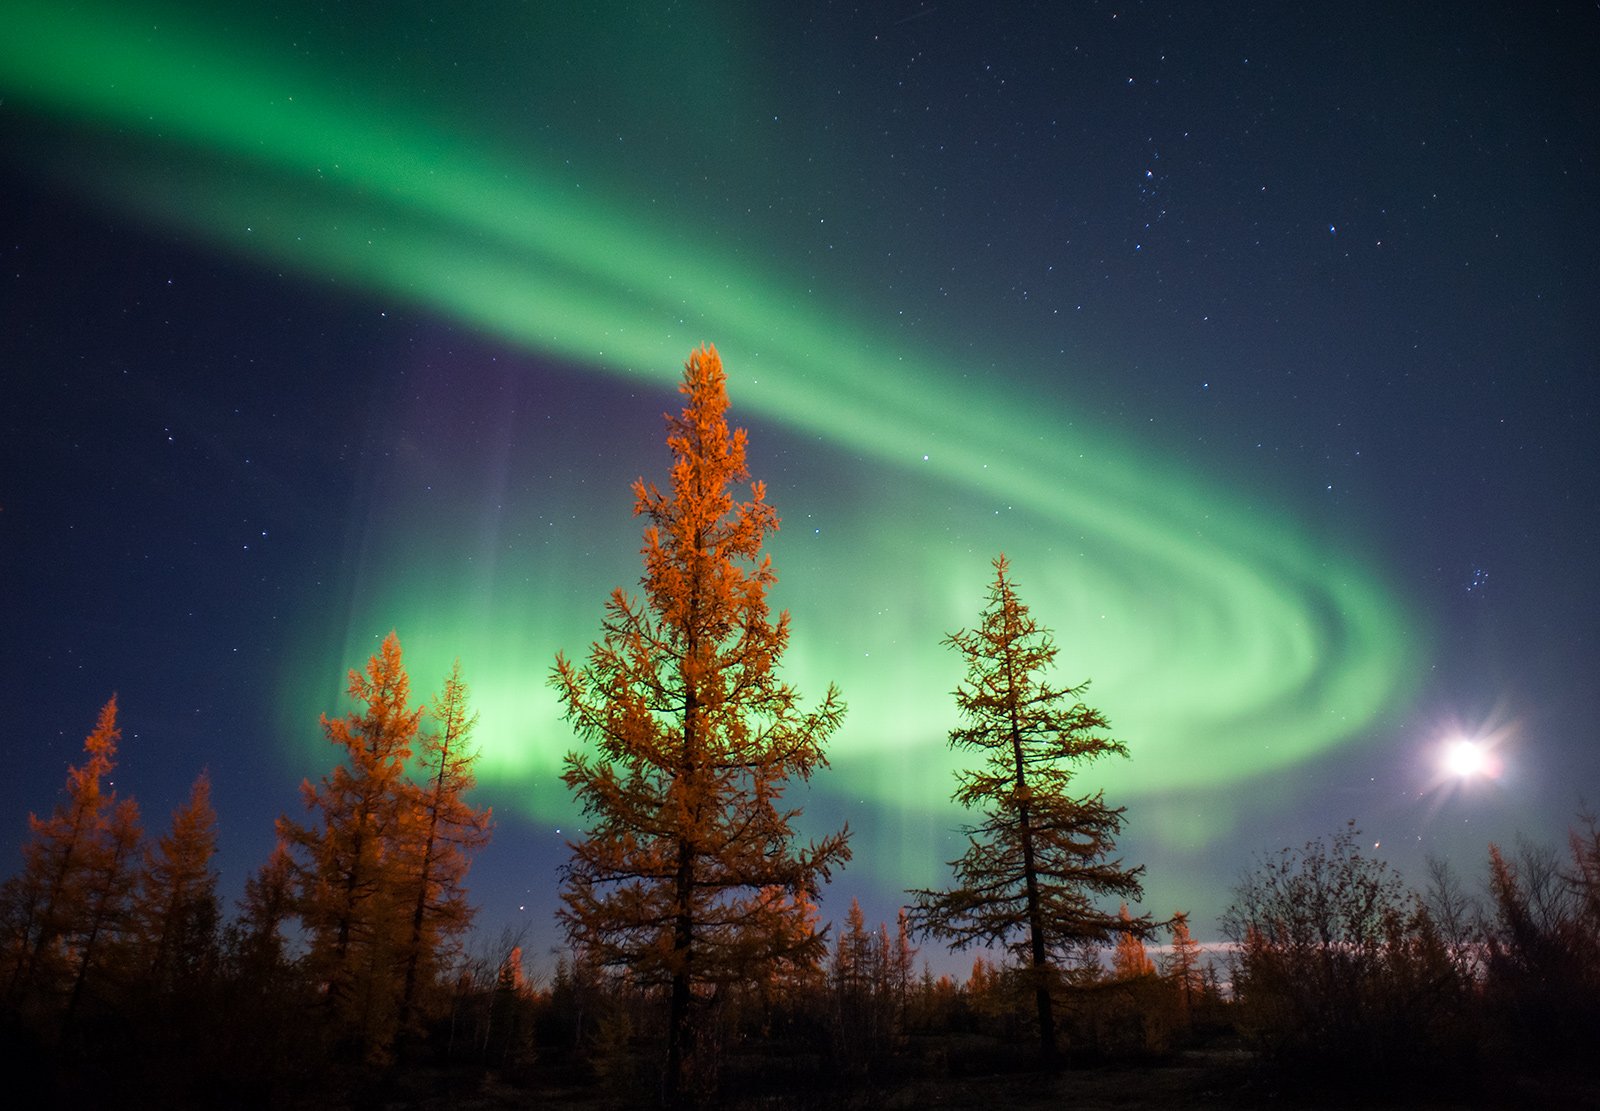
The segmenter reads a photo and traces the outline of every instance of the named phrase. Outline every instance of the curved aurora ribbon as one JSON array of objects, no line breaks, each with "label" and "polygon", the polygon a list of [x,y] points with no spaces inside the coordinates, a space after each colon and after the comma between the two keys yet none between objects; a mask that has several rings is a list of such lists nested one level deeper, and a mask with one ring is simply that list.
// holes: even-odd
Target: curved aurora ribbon
[{"label": "curved aurora ribbon", "polygon": [[[1137,755],[1132,765],[1106,770],[1105,782],[1132,793],[1207,786],[1290,765],[1359,732],[1401,695],[1407,646],[1398,609],[1369,570],[1163,461],[1075,429],[1070,420],[975,385],[944,360],[896,348],[817,309],[811,298],[615,203],[582,197],[537,166],[498,156],[332,87],[313,73],[176,22],[154,27],[121,9],[14,3],[0,45],[0,85],[8,97],[97,135],[107,171],[92,187],[108,200],[254,258],[391,295],[569,363],[651,382],[668,405],[671,378],[690,347],[712,337],[734,373],[733,405],[894,468],[892,482],[908,493],[1014,504],[1036,524],[1040,536],[961,555],[931,553],[915,566],[790,571],[780,556],[787,600],[829,591],[836,607],[832,642],[868,638],[860,615],[888,582],[938,595],[937,622],[902,619],[897,660],[849,664],[850,721],[833,752],[835,790],[891,799],[909,811],[940,812],[951,781],[941,739],[949,724],[947,663],[927,664],[947,628],[977,620],[992,551],[1007,547],[1034,612],[1071,642],[1093,621],[1094,639],[1072,658],[1096,677],[1095,696]],[[482,713],[485,776],[549,781],[571,739],[538,690],[551,653],[512,647],[516,633],[481,631],[508,618],[497,579],[427,611],[434,640],[475,639],[493,664],[467,668]],[[390,587],[363,602],[376,624],[416,634],[393,613],[431,577],[415,567],[377,568]],[[803,685],[839,670],[823,638],[797,620],[793,656]],[[594,634],[603,593],[585,597],[562,644],[571,652]],[[350,631],[339,659],[315,661],[328,682],[366,653],[366,640]],[[532,810],[555,814],[562,806],[559,787],[529,793]],[[547,591],[525,605],[520,621],[561,606]],[[904,545],[880,538],[871,554],[891,565]],[[1032,543],[1035,567],[1014,558]]]}]

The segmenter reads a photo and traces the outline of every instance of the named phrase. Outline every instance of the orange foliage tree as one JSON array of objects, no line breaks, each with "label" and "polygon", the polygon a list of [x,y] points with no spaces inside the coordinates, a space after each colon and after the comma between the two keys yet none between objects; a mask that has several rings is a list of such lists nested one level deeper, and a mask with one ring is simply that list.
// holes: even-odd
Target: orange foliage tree
[{"label": "orange foliage tree", "polygon": [[733,486],[748,479],[745,431],[728,428],[725,373],[713,347],[692,353],[679,391],[688,399],[679,417],[667,417],[673,463],[668,493],[640,480],[634,484],[635,513],[645,516],[643,602],[618,589],[607,604],[602,636],[583,667],[559,655],[552,678],[577,733],[595,746],[592,754],[569,754],[564,778],[589,820],[564,874],[562,920],[573,942],[605,962],[665,988],[668,999],[666,1087],[669,1101],[689,1100],[702,1080],[695,1061],[702,998],[718,984],[759,981],[775,963],[820,959],[825,944],[819,933],[797,926],[832,868],[848,860],[847,829],[801,847],[791,826],[799,812],[783,801],[786,784],[826,764],[822,742],[840,723],[845,708],[832,687],[816,710],[802,711],[796,690],[778,679],[777,666],[788,639],[788,614],[770,615],[766,593],[776,578],[762,543],[779,522],[757,481],[748,501],[735,501]]},{"label": "orange foliage tree", "polygon": [[217,837],[216,816],[210,801],[210,780],[204,772],[195,780],[186,803],[173,812],[171,830],[148,849],[135,910],[143,974],[149,976],[158,991],[169,992],[198,981],[210,972],[216,959],[220,909],[217,893],[218,876],[212,866]]},{"label": "orange foliage tree", "polygon": [[240,975],[249,982],[269,983],[282,976],[289,959],[283,929],[295,913],[296,898],[295,893],[296,866],[291,851],[281,838],[267,860],[256,873],[246,880],[243,898],[239,901],[237,921],[230,927],[231,942]]},{"label": "orange foliage tree", "polygon": [[470,806],[465,795],[475,784],[473,766],[477,755],[469,741],[478,717],[468,709],[468,688],[457,660],[428,713],[435,725],[421,733],[420,779],[407,820],[411,835],[406,838],[411,858],[407,878],[411,889],[407,932],[403,947],[404,969],[401,1003],[402,1019],[411,1023],[417,1012],[419,991],[433,977],[443,956],[469,927],[475,910],[468,902],[464,881],[473,854],[488,842],[491,812]]},{"label": "orange foliage tree", "polygon": [[107,958],[107,952],[128,932],[130,900],[140,834],[137,805],[131,799],[121,800],[102,783],[116,766],[116,749],[122,734],[117,724],[117,701],[114,695],[101,710],[95,728],[84,741],[85,762],[68,770],[66,797],[46,820],[29,814],[30,837],[23,847],[24,869],[0,887],[0,917],[7,970],[7,999],[16,1006],[72,1014]]},{"label": "orange foliage tree", "polygon": [[1113,957],[1113,970],[1117,979],[1128,980],[1154,975],[1155,967],[1148,955],[1141,934],[1132,927],[1132,921],[1127,905],[1123,904],[1118,915],[1125,924],[1118,932]]},{"label": "orange foliage tree", "polygon": [[404,769],[415,742],[422,710],[410,707],[410,686],[397,636],[392,631],[362,671],[350,670],[347,694],[361,705],[361,712],[342,718],[320,718],[328,741],[342,750],[344,759],[316,785],[302,783],[302,798],[315,820],[306,825],[282,816],[278,822],[278,836],[296,852],[297,911],[310,937],[309,968],[326,989],[330,1009],[362,1054],[382,1055],[399,1017],[384,974],[393,961],[398,938],[394,896],[399,883],[396,855],[406,798]]},{"label": "orange foliage tree", "polygon": [[340,719],[321,718],[328,741],[343,750],[344,760],[317,784],[303,783],[301,792],[314,821],[302,824],[283,816],[278,823],[279,838],[293,853],[295,908],[309,936],[308,968],[325,988],[334,1018],[358,1054],[383,1060],[415,1000],[419,978],[435,969],[439,946],[465,929],[471,918],[461,886],[469,852],[486,841],[488,814],[468,807],[462,796],[472,783],[466,739],[471,723],[458,670],[453,672],[436,707],[442,729],[423,735],[425,786],[418,786],[407,774],[407,765],[418,743],[424,711],[410,704],[410,686],[397,636],[392,631],[362,671],[349,672],[348,694],[360,704],[360,711]]}]

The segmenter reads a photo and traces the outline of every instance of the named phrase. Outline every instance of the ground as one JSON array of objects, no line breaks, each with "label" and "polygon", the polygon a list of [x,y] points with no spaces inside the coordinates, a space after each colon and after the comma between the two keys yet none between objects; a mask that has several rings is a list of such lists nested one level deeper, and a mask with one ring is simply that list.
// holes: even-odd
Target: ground
[{"label": "ground", "polygon": [[[1368,1086],[1360,1081],[1337,1090],[1273,1077],[1237,1042],[1226,1038],[1206,1047],[1182,1051],[1162,1061],[1134,1066],[1078,1066],[1050,1074],[1026,1071],[955,1076],[909,1076],[837,1086],[789,1084],[728,1099],[722,1106],[734,1111],[907,1111],[928,1107],[957,1111],[1001,1111],[1070,1107],[1071,1111],[1224,1111],[1228,1109],[1285,1109],[1291,1111],[1345,1109],[1453,1111],[1457,1109],[1600,1106],[1600,1081],[1589,1071],[1503,1079],[1451,1094]],[[524,1077],[443,1075],[413,1076],[382,1091],[334,1103],[340,1107],[397,1111],[502,1111],[519,1108],[607,1111],[652,1107],[651,1093],[621,1090],[571,1072],[533,1068]]]}]

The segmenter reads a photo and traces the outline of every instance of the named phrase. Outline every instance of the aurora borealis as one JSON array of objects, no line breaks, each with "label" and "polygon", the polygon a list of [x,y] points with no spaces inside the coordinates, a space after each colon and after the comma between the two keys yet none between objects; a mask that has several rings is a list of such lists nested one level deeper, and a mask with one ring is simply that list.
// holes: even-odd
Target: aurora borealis
[{"label": "aurora borealis", "polygon": [[[265,813],[293,805],[293,785],[323,758],[315,715],[337,709],[341,675],[395,627],[419,690],[434,685],[458,655],[480,711],[483,789],[503,820],[487,882],[549,868],[571,809],[556,774],[573,740],[544,681],[556,650],[582,654],[611,587],[636,583],[638,536],[626,483],[665,468],[659,419],[689,348],[714,341],[729,368],[734,417],[750,428],[752,466],[784,520],[772,551],[794,628],[786,675],[812,697],[836,680],[851,708],[809,804],[858,826],[853,879],[892,903],[895,887],[929,882],[954,845],[946,732],[956,665],[940,638],[977,617],[992,555],[1006,550],[1024,598],[1061,641],[1066,681],[1085,679],[1134,757],[1098,779],[1130,812],[1155,899],[1193,901],[1238,868],[1240,841],[1303,829],[1280,818],[1328,783],[1361,821],[1394,822],[1408,783],[1369,800],[1358,761],[1404,768],[1415,756],[1373,756],[1443,713],[1472,718],[1522,693],[1442,695],[1436,669],[1463,637],[1458,617],[1418,586],[1415,506],[1386,499],[1427,472],[1406,456],[1414,430],[1380,416],[1455,413],[1410,338],[1472,331],[1382,307],[1427,285],[1436,246],[1422,186],[1383,184],[1377,158],[1324,186],[1331,137],[1281,148],[1244,141],[1270,117],[1228,116],[1228,95],[1270,101],[1244,51],[1219,27],[1198,47],[1153,17],[1061,16],[1028,48],[1029,15],[998,15],[977,59],[960,45],[985,19],[974,10],[906,12],[906,22],[840,14],[770,16],[714,4],[669,16],[644,6],[553,16],[502,3],[447,18],[417,5],[378,17],[294,8],[259,16],[179,6],[21,3],[0,52],[9,173],[77,218],[241,288],[269,282],[278,323],[230,299],[186,304],[240,358],[250,336],[272,335],[271,369],[162,367],[167,351],[129,354],[150,434],[170,399],[179,437],[206,443],[200,469],[134,491],[158,502],[232,474],[215,510],[276,561],[216,594],[232,599],[163,641],[180,671],[212,642],[252,642],[258,668],[229,680],[207,717],[250,721],[250,778]],[[1159,87],[1169,51],[1194,75],[1238,52],[1241,84],[1168,100]],[[269,834],[230,822],[223,755],[196,736],[193,760],[212,764],[226,836],[243,858]],[[139,702],[110,658],[87,665],[137,725]],[[1284,46],[1272,89],[1316,106]],[[220,428],[241,389],[273,419]],[[49,711],[69,736],[105,695]],[[7,502],[9,528],[41,498],[50,474]],[[1490,255],[1491,300],[1519,278],[1511,260]],[[280,432],[300,420],[315,445],[294,462]],[[554,905],[537,878],[497,903]],[[58,752],[30,773],[31,807],[52,783]],[[922,85],[919,116],[884,90]],[[295,353],[295,315],[320,321]],[[297,381],[246,385],[229,379],[259,372]],[[202,580],[228,573],[219,547]]]}]

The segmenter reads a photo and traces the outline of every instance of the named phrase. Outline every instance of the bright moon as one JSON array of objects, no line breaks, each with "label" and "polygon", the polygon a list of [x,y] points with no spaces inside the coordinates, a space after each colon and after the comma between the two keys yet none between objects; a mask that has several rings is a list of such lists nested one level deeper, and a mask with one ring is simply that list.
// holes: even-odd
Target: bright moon
[{"label": "bright moon", "polygon": [[1461,778],[1468,778],[1482,773],[1486,768],[1486,752],[1477,744],[1468,740],[1458,740],[1451,745],[1446,755],[1445,762],[1450,772]]}]

